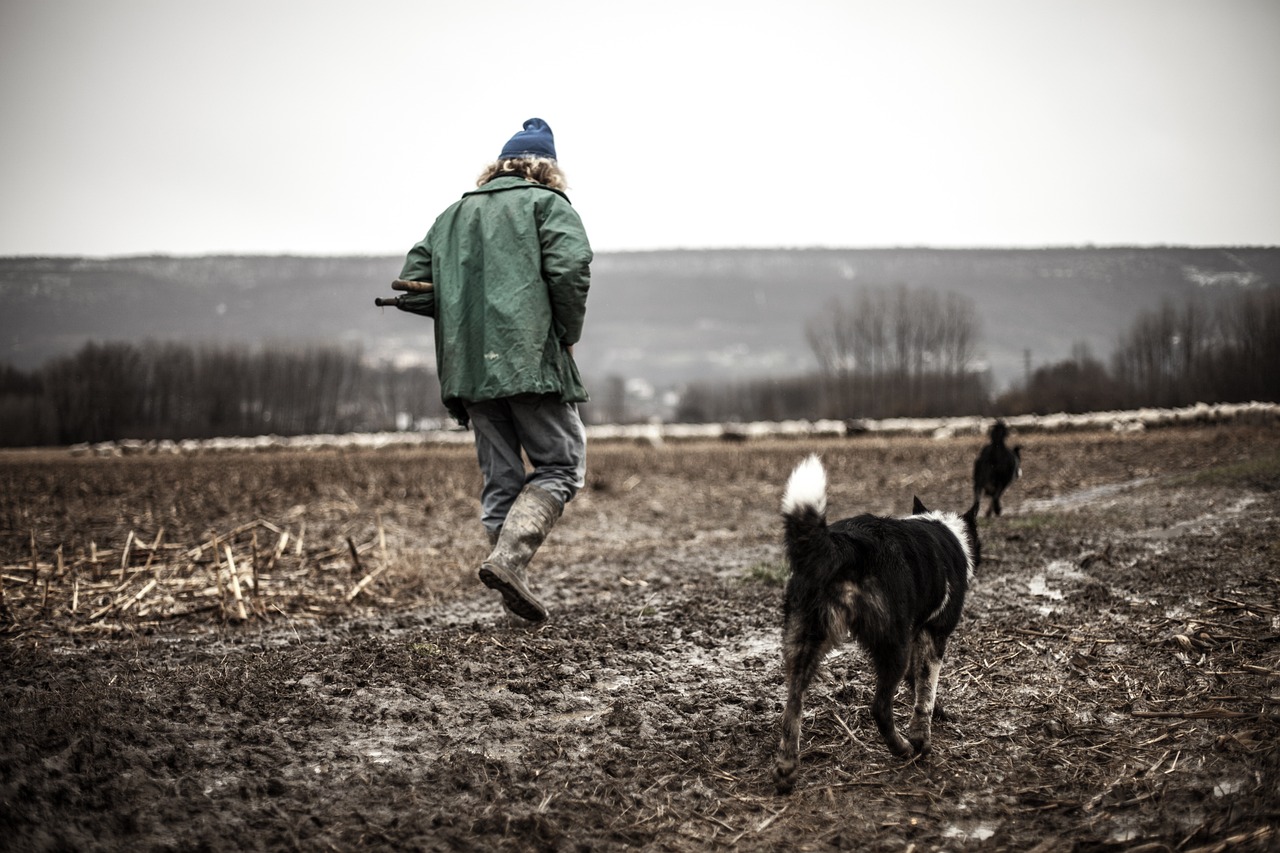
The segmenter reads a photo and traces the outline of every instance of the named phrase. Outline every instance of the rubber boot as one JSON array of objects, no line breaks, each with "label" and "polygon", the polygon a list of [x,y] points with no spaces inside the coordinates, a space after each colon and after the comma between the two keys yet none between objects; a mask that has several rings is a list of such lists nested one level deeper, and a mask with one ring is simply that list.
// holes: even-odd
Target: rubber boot
[{"label": "rubber boot", "polygon": [[531,622],[541,622],[547,618],[547,610],[527,586],[526,567],[562,513],[563,507],[559,500],[537,485],[528,485],[518,496],[507,516],[492,552],[479,569],[479,578],[488,587],[502,593],[504,606],[513,613]]}]

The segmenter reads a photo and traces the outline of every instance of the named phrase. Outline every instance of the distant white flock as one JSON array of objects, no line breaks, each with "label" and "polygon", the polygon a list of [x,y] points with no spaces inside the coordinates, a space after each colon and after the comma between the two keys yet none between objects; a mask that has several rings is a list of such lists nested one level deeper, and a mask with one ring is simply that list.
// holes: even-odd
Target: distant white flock
[{"label": "distant white flock", "polygon": [[[970,417],[864,420],[791,420],[775,422],[690,424],[657,422],[631,425],[598,425],[587,427],[589,441],[635,443],[656,447],[671,443],[710,440],[736,442],[781,438],[816,438],[913,436],[939,439],[986,435],[995,417]],[[69,446],[71,455],[115,456],[137,454],[196,454],[229,451],[249,451],[398,448],[437,445],[469,445],[474,441],[470,432],[441,421],[432,428],[408,431],[284,437],[271,435],[251,437],[171,440],[125,440]],[[1026,434],[1100,430],[1126,433],[1173,426],[1243,423],[1280,426],[1280,403],[1251,402],[1239,404],[1198,404],[1183,408],[1101,412],[1082,414],[1021,415],[1002,418],[1012,431]]]}]

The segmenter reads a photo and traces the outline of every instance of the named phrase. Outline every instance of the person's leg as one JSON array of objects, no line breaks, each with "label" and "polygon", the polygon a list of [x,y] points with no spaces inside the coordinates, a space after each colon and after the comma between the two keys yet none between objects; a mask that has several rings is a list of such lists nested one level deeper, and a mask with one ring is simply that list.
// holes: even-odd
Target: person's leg
[{"label": "person's leg", "polygon": [[513,613],[530,621],[540,622],[547,618],[547,610],[528,585],[527,566],[560,516],[563,505],[557,498],[536,485],[527,485],[513,504],[492,550],[479,569],[478,576],[484,584],[502,594],[504,606]]},{"label": "person's leg", "polygon": [[510,510],[526,482],[526,470],[514,419],[507,400],[467,403],[467,412],[472,424],[478,461],[484,480],[481,495],[482,521],[491,544],[496,543],[497,537]]},{"label": "person's leg", "polygon": [[504,605],[515,614],[538,623],[547,617],[547,610],[528,586],[526,567],[560,517],[563,507],[583,485],[585,477],[585,431],[575,406],[547,396],[523,395],[507,400],[515,432],[534,469],[524,480],[524,485],[510,509],[493,550],[480,569],[479,577],[486,585],[502,593]]},{"label": "person's leg", "polygon": [[564,504],[568,503],[584,485],[586,468],[586,433],[575,403],[566,403],[551,395],[523,395],[510,399],[510,409],[516,435],[534,470],[525,477],[525,484],[538,486]]}]

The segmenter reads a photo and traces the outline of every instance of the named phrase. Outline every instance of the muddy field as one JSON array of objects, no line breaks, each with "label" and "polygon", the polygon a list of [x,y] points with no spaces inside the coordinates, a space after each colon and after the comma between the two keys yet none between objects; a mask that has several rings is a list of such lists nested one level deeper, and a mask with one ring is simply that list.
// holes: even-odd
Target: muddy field
[{"label": "muddy field", "polygon": [[[953,719],[935,725],[933,754],[909,763],[889,754],[870,721],[868,666],[852,647],[829,658],[807,704],[798,787],[776,796],[770,779],[783,691],[778,641],[783,570],[778,505],[787,472],[806,452],[820,451],[829,470],[832,517],[866,511],[905,514],[915,493],[933,508],[963,510],[978,437],[592,446],[589,482],[536,560],[534,579],[553,616],[535,629],[511,619],[473,574],[485,550],[477,516],[478,473],[469,448],[88,459],[32,451],[0,454],[0,553],[4,597],[0,628],[0,849],[23,850],[906,850],[1280,850],[1280,512],[1280,434],[1275,427],[1240,426],[1125,434],[1023,435],[1025,476],[1007,495],[1005,516],[981,521],[984,559],[944,666],[940,692]],[[902,725],[910,711],[904,690],[896,710]]]}]

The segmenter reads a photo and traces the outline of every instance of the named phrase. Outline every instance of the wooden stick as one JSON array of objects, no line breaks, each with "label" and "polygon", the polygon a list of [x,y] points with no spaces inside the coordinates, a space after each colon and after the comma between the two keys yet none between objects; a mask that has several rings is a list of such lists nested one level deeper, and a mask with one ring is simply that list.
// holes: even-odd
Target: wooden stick
[{"label": "wooden stick", "polygon": [[392,289],[398,291],[416,293],[425,293],[432,292],[434,288],[433,283],[428,281],[412,281],[397,279],[390,284]]}]

